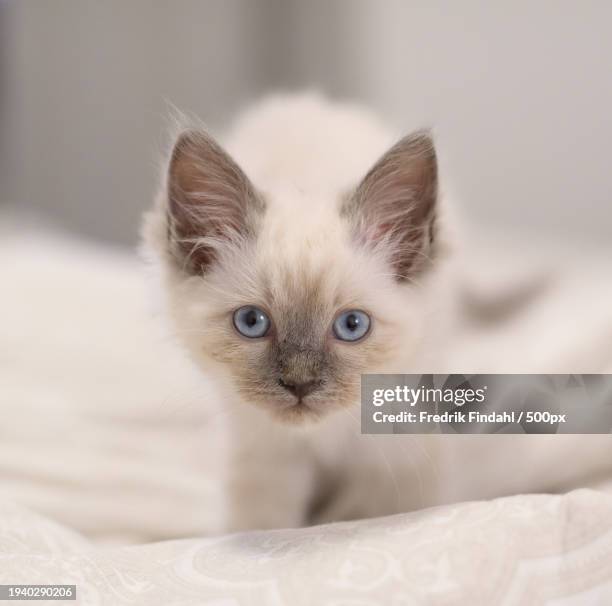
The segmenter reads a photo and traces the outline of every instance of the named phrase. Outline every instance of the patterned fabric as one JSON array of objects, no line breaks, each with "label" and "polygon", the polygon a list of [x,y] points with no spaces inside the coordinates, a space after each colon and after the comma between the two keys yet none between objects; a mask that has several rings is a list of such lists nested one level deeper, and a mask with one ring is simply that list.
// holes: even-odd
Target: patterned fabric
[{"label": "patterned fabric", "polygon": [[332,605],[336,606],[405,605],[553,604],[557,606],[612,603],[612,496],[592,490],[578,490],[562,496],[527,495],[430,509],[410,514],[303,529],[246,533],[216,538],[180,540],[117,548],[98,548],[71,531],[15,505],[4,503],[0,506],[0,583],[60,583],[77,585],[77,604],[121,606],[125,604],[238,606],[243,605]]}]

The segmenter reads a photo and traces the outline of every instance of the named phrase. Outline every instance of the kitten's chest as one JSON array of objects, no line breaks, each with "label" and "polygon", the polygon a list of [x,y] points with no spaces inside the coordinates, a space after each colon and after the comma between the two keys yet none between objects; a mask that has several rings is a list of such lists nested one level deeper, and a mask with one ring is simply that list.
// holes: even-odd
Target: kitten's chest
[{"label": "kitten's chest", "polygon": [[322,426],[310,436],[308,446],[318,470],[321,501],[327,501],[326,506],[320,509],[319,518],[324,521],[356,517],[385,515],[430,506],[436,503],[439,483],[438,471],[439,467],[438,440],[433,436],[362,435],[357,410],[348,415],[339,414],[331,418],[329,423]]}]

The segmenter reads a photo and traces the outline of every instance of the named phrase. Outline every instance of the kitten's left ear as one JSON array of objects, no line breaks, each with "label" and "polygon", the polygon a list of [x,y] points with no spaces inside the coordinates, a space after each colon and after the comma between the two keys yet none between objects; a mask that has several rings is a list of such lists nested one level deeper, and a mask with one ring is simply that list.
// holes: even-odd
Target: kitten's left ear
[{"label": "kitten's left ear", "polygon": [[342,209],[344,215],[350,217],[357,240],[373,248],[384,251],[391,263],[399,281],[410,278],[423,268],[433,255],[434,228],[438,190],[437,162],[433,142],[429,133],[425,131],[419,131],[402,139],[387,152],[382,157],[371,169]]}]

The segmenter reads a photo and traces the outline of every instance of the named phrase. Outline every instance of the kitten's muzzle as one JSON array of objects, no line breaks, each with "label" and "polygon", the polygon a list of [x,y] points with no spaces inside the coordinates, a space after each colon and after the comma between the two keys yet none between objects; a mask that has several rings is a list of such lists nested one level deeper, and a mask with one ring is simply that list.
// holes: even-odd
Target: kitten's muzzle
[{"label": "kitten's muzzle", "polygon": [[325,356],[323,351],[319,348],[298,343],[285,339],[279,343],[276,353],[277,366],[278,370],[277,379],[278,385],[296,397],[299,402],[323,385],[323,374],[325,363]]},{"label": "kitten's muzzle", "polygon": [[278,384],[296,397],[300,401],[309,394],[316,390],[320,386],[321,382],[316,380],[301,382],[290,382],[279,377]]}]

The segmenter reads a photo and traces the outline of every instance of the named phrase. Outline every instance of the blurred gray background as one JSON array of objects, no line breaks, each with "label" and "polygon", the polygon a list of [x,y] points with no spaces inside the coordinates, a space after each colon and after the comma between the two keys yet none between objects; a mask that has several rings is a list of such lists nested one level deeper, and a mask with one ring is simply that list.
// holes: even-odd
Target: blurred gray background
[{"label": "blurred gray background", "polygon": [[544,232],[572,241],[608,242],[612,233],[612,172],[609,165],[612,136],[612,3],[603,1],[453,2],[382,0],[181,0],[176,1],[0,0],[0,126],[1,130],[0,199],[2,205],[33,210],[78,233],[127,244],[136,243],[140,213],[151,203],[169,103],[198,114],[217,132],[237,110],[269,90],[318,88],[333,96],[357,99],[379,110],[392,123],[405,130],[433,125],[445,170],[470,222],[517,230],[527,238],[538,238]]}]

